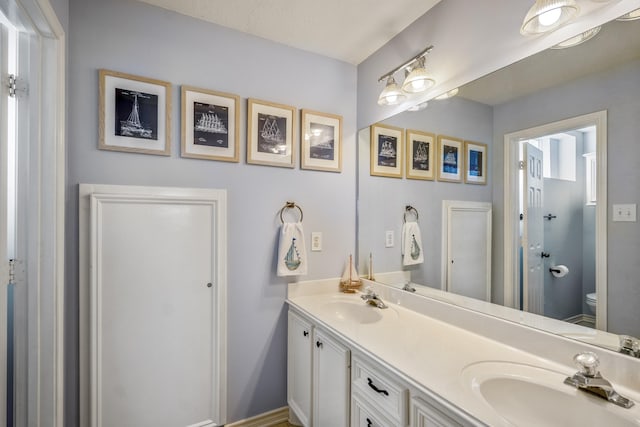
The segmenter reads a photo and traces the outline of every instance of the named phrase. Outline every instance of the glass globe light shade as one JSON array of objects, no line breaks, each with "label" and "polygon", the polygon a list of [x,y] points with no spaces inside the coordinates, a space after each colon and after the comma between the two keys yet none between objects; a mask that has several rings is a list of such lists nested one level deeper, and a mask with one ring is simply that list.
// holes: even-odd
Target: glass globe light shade
[{"label": "glass globe light shade", "polygon": [[392,76],[390,76],[387,81],[386,86],[381,93],[378,99],[378,104],[383,106],[390,105],[395,105],[399,104],[405,100],[406,96],[400,89]]}]

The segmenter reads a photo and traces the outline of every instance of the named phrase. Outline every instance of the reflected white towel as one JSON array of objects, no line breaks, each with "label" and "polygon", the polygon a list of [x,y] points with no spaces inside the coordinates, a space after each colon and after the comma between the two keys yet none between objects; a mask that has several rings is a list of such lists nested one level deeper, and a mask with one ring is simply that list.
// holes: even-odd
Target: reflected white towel
[{"label": "reflected white towel", "polygon": [[406,222],[403,224],[402,235],[402,257],[404,266],[419,264],[424,262],[424,257],[420,229],[417,222]]},{"label": "reflected white towel", "polygon": [[285,276],[307,275],[307,262],[303,228],[301,222],[296,223],[286,223],[282,224],[280,235],[277,266],[277,275],[282,277]]}]

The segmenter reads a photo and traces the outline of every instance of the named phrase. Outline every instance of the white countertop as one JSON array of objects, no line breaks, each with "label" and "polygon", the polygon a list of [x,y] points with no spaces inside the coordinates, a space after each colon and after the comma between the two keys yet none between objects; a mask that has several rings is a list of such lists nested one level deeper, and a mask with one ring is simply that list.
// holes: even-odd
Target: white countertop
[{"label": "white countertop", "polygon": [[[383,318],[377,322],[361,324],[341,318],[328,310],[328,304],[338,301],[350,301],[365,304],[358,294],[345,294],[337,292],[337,285],[322,280],[319,285],[305,289],[303,284],[290,285],[288,303],[346,341],[349,346],[364,353],[378,361],[423,391],[431,391],[482,422],[494,426],[512,425],[472,392],[471,387],[465,383],[461,374],[465,367],[485,361],[501,361],[534,366],[557,372],[564,376],[574,375],[576,368],[543,358],[498,341],[450,324],[397,304],[386,301],[389,309],[381,309],[371,306],[371,310],[379,310]],[[640,394],[616,385],[618,392],[639,402],[634,408],[626,409],[611,404],[605,409],[628,417],[632,413],[640,426]],[[484,318],[478,317],[478,322],[482,322]],[[585,393],[576,389],[575,393]]]}]

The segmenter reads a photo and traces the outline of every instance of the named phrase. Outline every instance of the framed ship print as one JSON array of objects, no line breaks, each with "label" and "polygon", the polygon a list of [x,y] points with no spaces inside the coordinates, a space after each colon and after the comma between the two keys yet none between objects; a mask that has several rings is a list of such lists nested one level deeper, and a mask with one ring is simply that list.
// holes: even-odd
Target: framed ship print
[{"label": "framed ship print", "polygon": [[163,81],[101,69],[99,73],[99,93],[100,97],[99,114],[99,149],[170,156],[171,89],[171,84]]},{"label": "framed ship print", "polygon": [[406,177],[409,179],[434,180],[435,174],[435,148],[436,138],[434,134],[416,130],[406,129]]},{"label": "framed ship print", "polygon": [[239,96],[186,86],[181,87],[181,104],[182,128],[181,157],[235,162],[239,162]]},{"label": "framed ship print", "polygon": [[486,184],[487,162],[487,144],[468,141],[464,141],[465,162],[464,179],[465,183],[474,184]]},{"label": "framed ship print", "polygon": [[401,128],[380,124],[375,124],[370,127],[370,174],[373,176],[381,176],[398,178],[402,178],[403,170],[404,132]]},{"label": "framed ship print", "polygon": [[438,143],[438,181],[458,182],[462,182],[463,153],[464,144],[462,140],[456,138],[440,135],[437,137]]},{"label": "framed ship print", "polygon": [[302,114],[301,163],[301,168],[315,170],[337,172],[341,172],[342,168],[342,116],[319,112],[303,109]]},{"label": "framed ship print", "polygon": [[252,99],[248,99],[247,141],[247,163],[291,168],[295,167],[295,148],[294,144],[295,138],[296,111],[294,107]]}]

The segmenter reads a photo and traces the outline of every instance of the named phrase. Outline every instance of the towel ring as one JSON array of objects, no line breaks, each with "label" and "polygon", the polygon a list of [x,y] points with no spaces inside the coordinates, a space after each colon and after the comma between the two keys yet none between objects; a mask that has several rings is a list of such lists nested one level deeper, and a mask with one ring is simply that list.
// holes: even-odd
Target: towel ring
[{"label": "towel ring", "polygon": [[284,224],[283,214],[285,210],[297,208],[299,211],[300,215],[299,222],[302,222],[303,218],[303,212],[301,208],[293,202],[291,201],[287,201],[280,211],[280,218],[282,223]]},{"label": "towel ring", "polygon": [[403,215],[403,222],[406,223],[406,217],[407,213],[412,213],[414,214],[416,218],[416,222],[418,221],[419,217],[418,211],[413,207],[410,205],[406,205],[404,214]]}]

